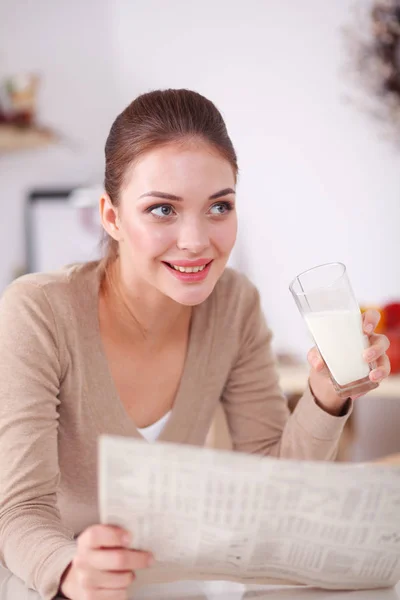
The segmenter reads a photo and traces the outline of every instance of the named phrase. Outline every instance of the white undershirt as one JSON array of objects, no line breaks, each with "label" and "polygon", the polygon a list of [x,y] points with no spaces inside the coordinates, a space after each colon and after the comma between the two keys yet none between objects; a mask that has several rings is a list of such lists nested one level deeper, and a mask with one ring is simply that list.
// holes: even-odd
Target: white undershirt
[{"label": "white undershirt", "polygon": [[149,442],[153,442],[156,441],[169,419],[172,411],[167,412],[161,419],[149,426],[142,428],[137,428],[138,432]]}]

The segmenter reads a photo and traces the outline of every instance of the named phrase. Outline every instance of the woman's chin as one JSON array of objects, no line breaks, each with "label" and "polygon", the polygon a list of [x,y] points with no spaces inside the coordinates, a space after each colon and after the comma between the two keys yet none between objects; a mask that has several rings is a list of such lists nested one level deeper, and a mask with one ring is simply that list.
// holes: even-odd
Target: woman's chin
[{"label": "woman's chin", "polygon": [[214,263],[208,271],[204,272],[203,279],[200,273],[183,275],[169,272],[163,273],[164,277],[159,282],[160,286],[159,289],[167,296],[179,304],[186,306],[195,306],[204,302],[211,294],[221,274]]},{"label": "woman's chin", "polygon": [[185,289],[179,290],[165,290],[166,294],[167,295],[176,302],[182,305],[187,306],[195,306],[200,304],[204,302],[209,297],[212,292],[214,288],[215,282],[212,286],[208,281],[207,285],[202,284],[202,285],[193,284]]}]

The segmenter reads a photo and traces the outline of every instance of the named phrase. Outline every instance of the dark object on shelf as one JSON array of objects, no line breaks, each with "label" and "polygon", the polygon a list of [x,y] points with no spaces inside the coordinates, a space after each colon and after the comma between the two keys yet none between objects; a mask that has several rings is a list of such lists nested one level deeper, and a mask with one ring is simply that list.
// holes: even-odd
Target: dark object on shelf
[{"label": "dark object on shelf", "polygon": [[355,79],[363,96],[356,98],[352,92],[351,99],[363,110],[368,112],[375,118],[385,125],[384,131],[398,143],[399,139],[400,119],[400,0],[376,0],[370,8],[366,9],[366,4],[358,3],[353,25],[346,27],[345,32],[350,62],[346,67],[346,71]]},{"label": "dark object on shelf", "polygon": [[383,92],[393,93],[397,95],[400,103],[400,4],[399,0],[393,0],[390,2],[379,2],[375,4],[372,10],[373,41],[371,50],[381,60],[381,68],[382,78],[381,83]]}]

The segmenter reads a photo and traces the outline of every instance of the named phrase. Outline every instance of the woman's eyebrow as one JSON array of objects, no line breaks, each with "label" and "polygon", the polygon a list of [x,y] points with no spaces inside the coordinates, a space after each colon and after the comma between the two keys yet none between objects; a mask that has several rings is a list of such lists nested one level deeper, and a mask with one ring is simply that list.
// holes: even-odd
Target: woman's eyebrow
[{"label": "woman's eyebrow", "polygon": [[[175,195],[159,191],[150,191],[141,195],[139,198],[148,197],[149,196],[167,200],[178,201],[182,201],[183,198]],[[235,191],[231,188],[226,188],[222,190],[213,194],[209,197],[209,200],[214,200],[230,194],[235,194]]]},{"label": "woman's eyebrow", "polygon": [[235,190],[234,190],[231,188],[226,188],[214,194],[209,197],[209,200],[212,200],[217,199],[226,195],[233,194],[235,194]]},{"label": "woman's eyebrow", "polygon": [[181,197],[166,193],[158,191],[151,191],[145,193],[138,197],[141,198],[150,196],[155,197],[157,197],[163,199],[178,201],[182,201],[183,199]]}]

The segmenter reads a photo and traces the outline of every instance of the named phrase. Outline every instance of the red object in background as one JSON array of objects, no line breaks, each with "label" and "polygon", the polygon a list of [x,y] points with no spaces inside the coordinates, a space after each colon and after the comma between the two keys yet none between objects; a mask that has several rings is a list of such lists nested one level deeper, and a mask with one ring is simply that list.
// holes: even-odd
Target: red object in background
[{"label": "red object in background", "polygon": [[390,342],[390,346],[387,352],[387,355],[390,361],[391,365],[391,373],[395,374],[400,372],[400,327],[395,328],[387,330],[385,333],[388,338]]},{"label": "red object in background", "polygon": [[381,309],[384,317],[385,329],[390,330],[400,328],[400,302],[394,302],[388,304]]}]

